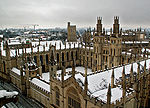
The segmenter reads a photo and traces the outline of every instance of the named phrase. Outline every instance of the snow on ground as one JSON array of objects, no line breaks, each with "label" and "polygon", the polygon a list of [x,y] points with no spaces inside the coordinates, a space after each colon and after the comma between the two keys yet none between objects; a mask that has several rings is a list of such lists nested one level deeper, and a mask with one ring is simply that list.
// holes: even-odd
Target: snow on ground
[{"label": "snow on ground", "polygon": [[13,97],[18,95],[18,92],[14,91],[12,92],[8,92],[5,90],[0,90],[0,98],[5,98],[3,97],[9,98],[13,98]]},{"label": "snow on ground", "polygon": [[49,92],[50,92],[50,85],[44,82],[39,79],[35,78],[34,77],[31,81],[32,83],[36,85]]}]

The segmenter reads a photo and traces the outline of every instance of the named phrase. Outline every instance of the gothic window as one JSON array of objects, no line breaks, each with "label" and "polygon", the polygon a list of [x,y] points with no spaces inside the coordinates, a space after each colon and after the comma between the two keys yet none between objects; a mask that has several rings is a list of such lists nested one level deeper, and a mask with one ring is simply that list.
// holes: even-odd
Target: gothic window
[{"label": "gothic window", "polygon": [[60,97],[59,90],[56,86],[55,89],[55,102],[57,106],[60,106]]},{"label": "gothic window", "polygon": [[31,58],[27,57],[27,61],[30,61],[30,59]]},{"label": "gothic window", "polygon": [[67,98],[68,102],[68,106],[67,104],[68,108],[81,108],[80,98],[79,98],[78,94],[74,88],[71,88],[67,93],[68,97],[67,95],[68,100]]},{"label": "gothic window", "polygon": [[62,53],[62,64],[64,67],[64,53]]},{"label": "gothic window", "polygon": [[43,58],[41,54],[40,57],[41,64],[43,64]]},{"label": "gothic window", "polygon": [[68,96],[68,108],[81,108],[81,106],[79,102]]},{"label": "gothic window", "polygon": [[115,55],[115,48],[114,50],[114,57]]},{"label": "gothic window", "polygon": [[69,53],[67,51],[67,61],[69,61]]},{"label": "gothic window", "polygon": [[76,50],[76,61],[78,56],[78,55]]},{"label": "gothic window", "polygon": [[57,52],[57,62],[59,62],[59,54]]},{"label": "gothic window", "polygon": [[73,59],[73,52],[72,50],[71,55],[72,61]]},{"label": "gothic window", "polygon": [[48,55],[46,55],[46,64],[48,64]]},{"label": "gothic window", "polygon": [[64,61],[64,53],[62,53],[62,61]]},{"label": "gothic window", "polygon": [[105,62],[105,56],[103,56],[103,62]]},{"label": "gothic window", "polygon": [[108,51],[106,49],[106,54],[108,54]]},{"label": "gothic window", "polygon": [[37,58],[38,57],[34,56],[34,62],[37,63]]}]

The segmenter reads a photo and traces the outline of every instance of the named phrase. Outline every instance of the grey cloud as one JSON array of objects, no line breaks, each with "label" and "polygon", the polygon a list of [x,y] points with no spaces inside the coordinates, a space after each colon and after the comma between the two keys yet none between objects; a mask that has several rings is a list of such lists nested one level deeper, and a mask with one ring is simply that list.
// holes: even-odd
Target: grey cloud
[{"label": "grey cloud", "polygon": [[122,26],[144,26],[149,27],[150,23],[149,19],[150,15],[150,6],[149,8],[150,1],[148,0],[0,0],[0,25],[10,25],[25,24],[36,23],[42,26],[42,25],[46,25],[54,27],[58,26],[62,27],[66,27],[67,21],[71,21],[73,23],[77,25],[77,27],[82,27],[95,26],[96,18],[98,16],[102,16],[103,18],[103,22],[104,26],[112,26],[113,18],[114,15],[120,16],[120,22]]}]

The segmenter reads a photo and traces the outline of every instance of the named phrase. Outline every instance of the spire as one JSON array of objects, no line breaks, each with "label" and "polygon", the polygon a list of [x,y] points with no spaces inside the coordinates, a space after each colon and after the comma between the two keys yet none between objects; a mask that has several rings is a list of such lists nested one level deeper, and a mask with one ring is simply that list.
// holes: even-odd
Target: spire
[{"label": "spire", "polygon": [[112,70],[111,83],[111,87],[114,88],[114,67]]},{"label": "spire", "polygon": [[105,28],[103,28],[103,35],[105,35]]},{"label": "spire", "polygon": [[43,50],[45,53],[45,45],[43,45]]},{"label": "spire", "polygon": [[125,66],[123,66],[122,79],[122,83],[123,95],[123,99],[126,95],[126,84],[125,71]]},{"label": "spire", "polygon": [[27,63],[25,63],[25,67],[26,77],[29,78],[29,72],[28,68]]},{"label": "spire", "polygon": [[72,77],[75,77],[75,68],[76,64],[75,63],[75,59],[73,60],[72,69]]},{"label": "spire", "polygon": [[110,36],[112,36],[112,28],[110,28]]},{"label": "spire", "polygon": [[131,66],[130,75],[130,79],[131,77],[130,83],[133,83],[134,79],[132,78],[134,77],[133,74],[133,63]]},{"label": "spire", "polygon": [[85,76],[84,89],[84,95],[86,96],[87,95],[88,87],[88,86],[87,73],[87,64],[85,67]]},{"label": "spire", "polygon": [[122,27],[120,30],[120,36],[122,36]]},{"label": "spire", "polygon": [[145,59],[144,68],[144,76],[146,73],[146,61]]},{"label": "spire", "polygon": [[50,54],[49,67],[50,77],[56,77],[57,74],[56,71],[57,73],[56,69],[57,65],[56,67],[56,63],[54,55],[55,55],[54,51],[54,47],[52,47],[51,50]]},{"label": "spire", "polygon": [[136,63],[138,64],[137,75],[137,81],[139,79],[140,75],[140,62]]},{"label": "spire", "polygon": [[7,58],[10,57],[10,50],[7,40],[6,42],[6,54]]},{"label": "spire", "polygon": [[107,94],[107,108],[111,108],[110,103],[111,105],[111,87],[109,83]]},{"label": "spire", "polygon": [[95,35],[95,27],[93,30],[93,38]]},{"label": "spire", "polygon": [[61,77],[62,83],[64,80],[65,67],[62,67]]},{"label": "spire", "polygon": [[61,49],[61,41],[60,43],[60,51]]},{"label": "spire", "polygon": [[65,43],[65,50],[66,48],[66,41]]}]

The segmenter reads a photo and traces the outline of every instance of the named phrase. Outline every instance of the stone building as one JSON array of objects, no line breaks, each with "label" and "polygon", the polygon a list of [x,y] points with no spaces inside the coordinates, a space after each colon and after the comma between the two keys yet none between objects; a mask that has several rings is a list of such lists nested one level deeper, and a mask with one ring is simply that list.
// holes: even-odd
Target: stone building
[{"label": "stone building", "polygon": [[68,22],[67,31],[68,31],[67,40],[69,42],[76,42],[77,40],[76,27],[75,25],[70,25],[70,22]]},{"label": "stone building", "polygon": [[[60,41],[44,41],[46,40],[33,41],[29,46],[25,47],[20,43],[21,47],[16,47],[14,41],[10,43],[3,41],[1,42],[0,57],[0,77],[6,79],[11,82],[15,85],[21,90],[23,94],[38,101],[40,103],[45,107],[52,108],[110,108],[123,107],[128,108],[130,105],[132,108],[139,107],[149,107],[149,100],[150,96],[149,91],[149,75],[150,77],[149,65],[150,61],[149,56],[149,42],[143,41],[143,43],[136,42],[133,46],[130,46],[130,43],[122,42],[123,35],[122,32],[122,28],[120,30],[119,17],[114,17],[113,29],[110,29],[110,33],[109,35],[105,29],[102,30],[102,18],[98,17],[97,19],[96,30],[87,31],[85,35],[85,41],[77,41],[76,39],[70,40],[72,42],[65,42],[64,44]],[[73,34],[75,34],[75,27],[73,27]],[[67,34],[72,37],[76,35]],[[9,46],[14,44],[14,47]],[[68,25],[70,28],[70,23]],[[67,31],[71,31],[71,29]],[[140,84],[139,86],[136,84]]]}]

